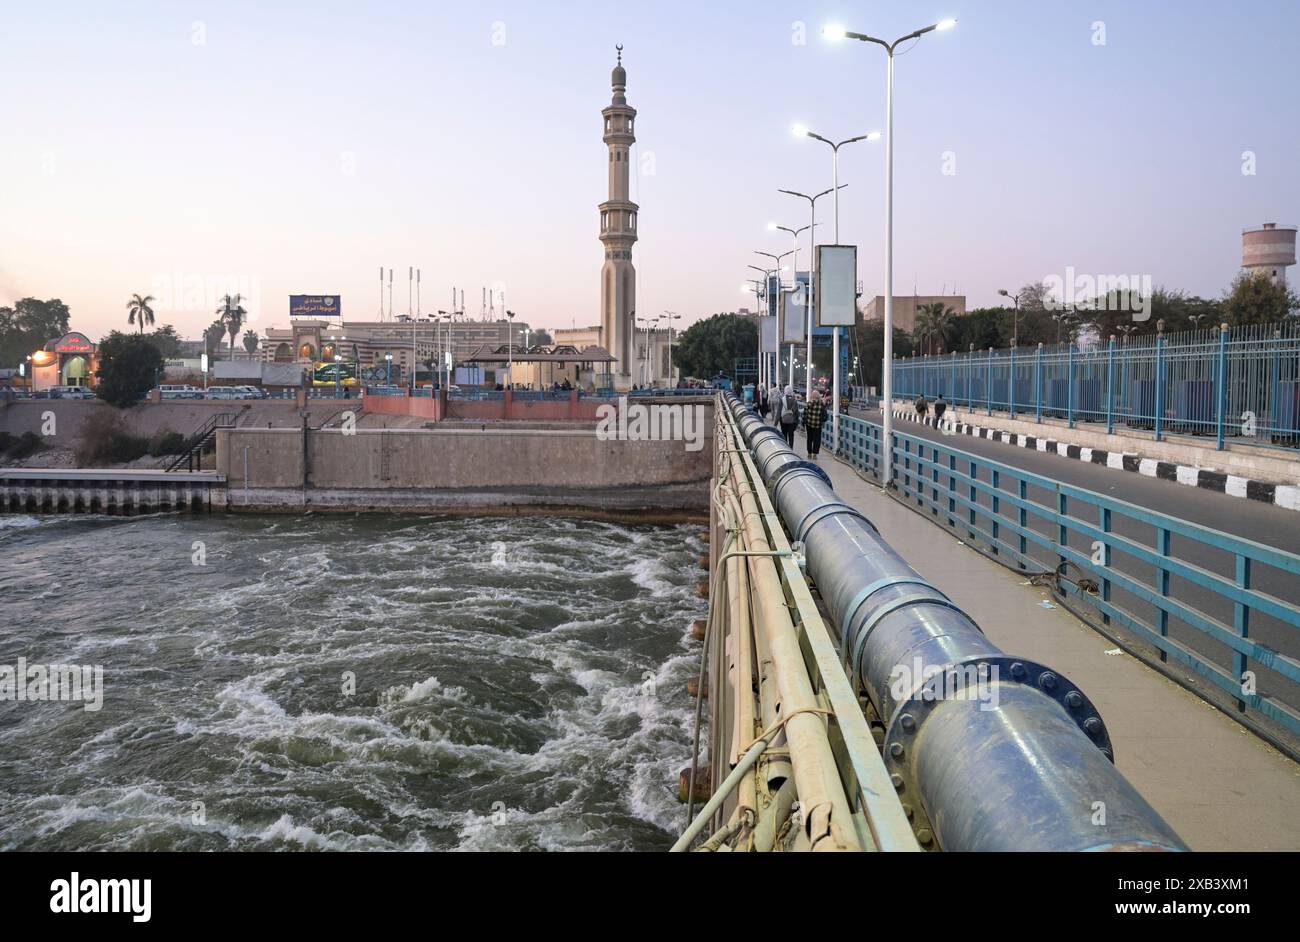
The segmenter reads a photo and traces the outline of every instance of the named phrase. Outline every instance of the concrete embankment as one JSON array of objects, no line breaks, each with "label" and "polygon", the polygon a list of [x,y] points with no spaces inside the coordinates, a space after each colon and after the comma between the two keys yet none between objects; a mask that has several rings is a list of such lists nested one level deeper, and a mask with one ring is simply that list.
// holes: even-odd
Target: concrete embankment
[{"label": "concrete embankment", "polygon": [[218,432],[215,469],[227,479],[227,508],[234,512],[358,512],[377,511],[484,515],[553,514],[653,522],[707,518],[708,480],[711,474],[711,422],[705,422],[699,449],[691,450],[683,440],[635,441],[602,439],[593,425],[543,430],[486,427],[475,429],[376,429],[372,428],[274,429],[243,427]]},{"label": "concrete embankment", "polygon": [[[0,400],[0,430],[16,437],[28,432],[42,437],[43,449],[15,464],[35,468],[71,468],[76,466],[75,455],[78,445],[94,425],[117,419],[128,434],[146,439],[171,431],[187,436],[197,431],[216,414],[237,414],[239,426],[251,425],[263,428],[295,428],[300,426],[304,412],[313,428],[328,423],[346,411],[361,412],[357,400],[311,400],[304,411],[294,401],[208,401],[192,400],[145,403],[121,410],[98,400],[21,400],[6,403]],[[159,458],[142,461],[149,466],[157,466]]]}]

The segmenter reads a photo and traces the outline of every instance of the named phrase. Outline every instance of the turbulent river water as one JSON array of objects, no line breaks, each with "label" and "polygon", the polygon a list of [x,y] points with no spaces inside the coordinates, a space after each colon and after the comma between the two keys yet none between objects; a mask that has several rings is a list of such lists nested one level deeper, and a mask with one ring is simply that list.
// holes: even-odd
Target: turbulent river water
[{"label": "turbulent river water", "polygon": [[67,702],[0,701],[0,849],[188,850],[665,849],[682,826],[676,774],[688,761],[692,709],[684,685],[699,663],[688,629],[707,607],[696,595],[701,528],[632,526],[563,519],[457,519],[378,516],[300,518],[0,516],[0,663],[102,665],[104,700],[98,712]]}]

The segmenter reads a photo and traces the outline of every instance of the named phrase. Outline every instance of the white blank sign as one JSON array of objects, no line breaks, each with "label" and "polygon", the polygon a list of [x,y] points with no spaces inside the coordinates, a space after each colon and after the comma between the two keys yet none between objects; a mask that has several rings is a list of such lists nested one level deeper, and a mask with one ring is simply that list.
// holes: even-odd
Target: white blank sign
[{"label": "white blank sign", "polygon": [[815,294],[817,326],[853,326],[856,322],[856,246],[822,245],[817,247],[817,284]]},{"label": "white blank sign", "polygon": [[804,338],[804,325],[806,317],[805,298],[804,293],[802,289],[794,291],[782,291],[780,304],[781,312],[781,339],[783,343],[801,343]]}]

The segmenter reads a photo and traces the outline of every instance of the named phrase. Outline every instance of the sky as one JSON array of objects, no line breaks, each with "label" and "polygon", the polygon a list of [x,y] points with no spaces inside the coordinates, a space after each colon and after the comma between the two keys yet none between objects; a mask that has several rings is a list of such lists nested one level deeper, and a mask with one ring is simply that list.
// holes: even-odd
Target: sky
[{"label": "sky", "polygon": [[[0,38],[0,305],[28,296],[63,298],[76,328],[96,337],[125,325],[130,294],[155,294],[159,320],[194,338],[214,319],[215,297],[232,287],[250,298],[250,327],[287,326],[290,293],[338,294],[345,320],[374,319],[380,307],[379,267],[394,269],[393,312],[407,313],[407,268],[421,269],[421,311],[448,309],[454,285],[477,316],[485,285],[504,290],[506,306],[536,329],[599,323],[599,203],[606,198],[607,167],[600,112],[609,102],[615,43],[623,43],[629,103],[638,110],[633,199],[639,203],[638,314],[674,311],[691,320],[753,304],[741,291],[759,251],[785,252],[792,240],[766,225],[805,226],[808,206],[776,191],[814,192],[831,186],[831,149],[789,133],[796,121],[837,140],[884,128],[886,57],[877,45],[821,38],[826,22],[889,39],[950,16],[956,28],[928,35],[895,58],[895,291],[966,293],[971,307],[998,303],[997,291],[1067,273],[1127,274],[1202,296],[1220,296],[1239,267],[1241,230],[1265,222],[1300,223],[1300,129],[1296,106],[1300,4],[1287,0],[1241,3],[1162,0],[882,0],[582,2],[47,2],[6,1]],[[884,293],[884,142],[852,144],[841,151],[840,243],[857,244],[865,295]],[[829,198],[818,203],[818,241],[834,241]]]}]

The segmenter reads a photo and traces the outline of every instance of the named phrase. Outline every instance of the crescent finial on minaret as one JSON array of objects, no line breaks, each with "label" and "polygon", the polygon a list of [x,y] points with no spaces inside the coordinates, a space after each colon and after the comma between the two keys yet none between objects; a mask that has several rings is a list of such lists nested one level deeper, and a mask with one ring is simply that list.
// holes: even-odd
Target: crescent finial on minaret
[{"label": "crescent finial on minaret", "polygon": [[618,59],[618,64],[622,65],[621,64],[621,58],[623,47],[621,44],[616,44],[617,55]]}]

